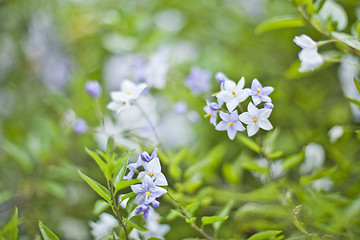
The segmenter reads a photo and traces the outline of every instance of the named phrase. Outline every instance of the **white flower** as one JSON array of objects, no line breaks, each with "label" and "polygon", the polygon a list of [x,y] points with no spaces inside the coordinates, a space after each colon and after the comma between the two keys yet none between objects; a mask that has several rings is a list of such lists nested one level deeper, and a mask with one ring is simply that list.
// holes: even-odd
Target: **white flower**
[{"label": "white flower", "polygon": [[272,110],[267,108],[259,109],[257,108],[250,102],[248,106],[248,112],[245,112],[239,115],[239,120],[247,124],[247,132],[249,137],[252,136],[261,128],[265,130],[269,130],[273,128],[273,127],[268,119],[267,119],[270,115],[272,111]]},{"label": "white flower", "polygon": [[114,228],[120,225],[119,224],[117,220],[111,215],[107,213],[102,213],[99,217],[99,221],[95,222],[91,221],[92,222],[89,222],[90,227],[92,228],[91,233],[94,237],[94,239],[98,240],[107,235],[112,233],[113,228]]},{"label": "white flower", "polygon": [[330,191],[333,186],[333,182],[328,178],[322,178],[312,181],[312,186],[315,190],[320,191]]},{"label": "white flower", "polygon": [[108,109],[115,111],[119,114],[120,112],[129,108],[132,102],[139,98],[140,96],[147,86],[147,85],[143,83],[139,84],[138,85],[129,80],[126,80],[122,83],[121,88],[123,90],[119,91],[111,92],[110,94],[113,101],[108,104]]},{"label": "white flower", "polygon": [[301,65],[299,69],[299,72],[304,72],[312,70],[318,67],[323,64],[324,60],[322,56],[318,53],[317,43],[314,41],[308,36],[304,34],[300,35],[302,36],[297,36],[294,38],[294,42],[299,46],[302,48],[302,49],[298,55],[301,62]]},{"label": "white flower", "polygon": [[249,96],[247,92],[243,89],[245,82],[245,80],[243,76],[239,81],[237,85],[233,80],[225,80],[224,83],[224,89],[217,94],[216,97],[222,101],[225,102],[229,112],[232,112],[237,106],[240,102],[242,102]]},{"label": "white flower", "polygon": [[343,136],[344,132],[344,130],[342,126],[336,125],[334,126],[329,130],[328,135],[330,139],[331,144],[332,143],[335,143],[339,138]]},{"label": "white flower", "polygon": [[306,174],[311,173],[321,168],[325,160],[325,152],[322,146],[318,144],[314,143],[309,143],[305,148],[305,159],[304,163],[300,166],[300,170],[301,174]]},{"label": "white flower", "polygon": [[148,162],[142,161],[142,164],[145,170],[145,171],[140,172],[137,178],[139,179],[143,179],[146,175],[150,176],[154,180],[155,185],[160,186],[166,186],[169,184],[168,183],[165,176],[161,171],[161,166],[160,161],[158,157],[157,157],[152,160]]},{"label": "white flower", "polygon": [[158,89],[162,89],[165,87],[166,83],[166,76],[169,66],[168,62],[169,54],[169,50],[167,49],[163,49],[158,52],[150,58],[149,62],[146,67],[145,72],[145,79],[146,83],[150,86]]}]

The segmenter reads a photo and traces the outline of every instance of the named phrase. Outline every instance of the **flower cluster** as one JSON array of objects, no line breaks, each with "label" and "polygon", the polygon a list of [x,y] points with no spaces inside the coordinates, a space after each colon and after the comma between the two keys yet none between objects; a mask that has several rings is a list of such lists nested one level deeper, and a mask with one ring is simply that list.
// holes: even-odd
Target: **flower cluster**
[{"label": "flower cluster", "polygon": [[[217,102],[206,101],[207,105],[203,108],[206,113],[205,117],[210,117],[210,123],[214,125],[216,130],[221,131],[227,131],[228,136],[232,141],[235,137],[237,131],[243,131],[247,129],[248,137],[252,136],[261,128],[265,130],[269,130],[273,128],[269,120],[268,120],[273,108],[272,99],[268,96],[273,92],[274,88],[272,87],[263,87],[257,79],[252,80],[251,88],[244,88],[245,82],[245,78],[243,77],[236,83],[228,78],[222,73],[217,73],[215,78],[220,84],[220,92],[216,93]],[[251,97],[253,102],[249,102],[247,109],[247,112],[242,112],[240,107],[241,114],[239,115],[237,109],[240,103],[244,102],[249,97]],[[220,115],[221,121],[217,124],[217,112]],[[264,107],[262,109],[257,108],[262,102]],[[227,109],[221,109],[224,102]],[[245,128],[242,123],[246,124],[248,126]]]},{"label": "flower cluster", "polygon": [[137,194],[135,202],[138,206],[135,210],[135,214],[143,213],[145,221],[148,217],[149,213],[151,204],[155,208],[159,206],[160,202],[155,199],[160,197],[168,191],[163,188],[158,186],[167,186],[168,184],[165,175],[161,171],[161,166],[159,158],[157,156],[157,149],[156,147],[151,155],[150,155],[145,151],[141,153],[136,162],[128,165],[130,171],[124,178],[124,180],[132,179],[135,172],[141,166],[145,169],[138,174],[137,179],[141,180],[141,184],[136,184],[131,186],[132,191]]}]

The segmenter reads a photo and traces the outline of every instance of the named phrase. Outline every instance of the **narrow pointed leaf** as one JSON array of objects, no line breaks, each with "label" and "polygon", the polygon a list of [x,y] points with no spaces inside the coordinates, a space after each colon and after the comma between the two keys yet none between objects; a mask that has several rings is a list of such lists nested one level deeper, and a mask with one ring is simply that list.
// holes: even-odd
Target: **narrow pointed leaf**
[{"label": "narrow pointed leaf", "polygon": [[45,240],[59,240],[59,238],[49,229],[40,221],[39,222],[39,227],[42,235],[44,239]]},{"label": "narrow pointed leaf", "polygon": [[87,182],[90,187],[104,199],[109,203],[111,203],[111,199],[109,190],[107,189],[99,183],[91,178],[82,173],[79,169],[78,171],[79,173],[82,178]]},{"label": "narrow pointed leaf", "polygon": [[[255,234],[248,238],[248,240],[265,240],[269,239],[271,237],[274,237],[281,233],[283,231],[273,230],[267,230],[269,231],[265,231],[259,232]],[[274,238],[271,238],[272,239]]]},{"label": "narrow pointed leaf", "polygon": [[280,29],[289,28],[300,27],[305,25],[303,21],[304,20],[299,19],[294,16],[278,16],[265,20],[258,25],[255,29],[255,33],[257,34],[261,34],[265,32]]},{"label": "narrow pointed leaf", "polygon": [[85,148],[86,152],[93,158],[100,168],[104,174],[107,180],[111,179],[110,178],[110,175],[107,165],[101,158],[97,153],[87,148]]},{"label": "narrow pointed leaf", "polygon": [[245,136],[241,135],[239,135],[238,138],[240,141],[241,142],[250,149],[257,153],[260,153],[260,149],[261,150],[259,145],[253,140]]},{"label": "narrow pointed leaf", "polygon": [[228,216],[223,217],[219,216],[212,216],[208,217],[206,216],[201,218],[202,224],[203,225],[211,224],[217,222],[222,221],[226,221],[224,220],[228,219]]}]

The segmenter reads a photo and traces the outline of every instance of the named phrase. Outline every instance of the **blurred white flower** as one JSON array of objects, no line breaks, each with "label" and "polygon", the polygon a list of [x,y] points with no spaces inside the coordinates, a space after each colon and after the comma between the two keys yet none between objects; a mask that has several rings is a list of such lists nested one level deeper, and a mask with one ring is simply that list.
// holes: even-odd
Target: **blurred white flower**
[{"label": "blurred white flower", "polygon": [[315,180],[311,182],[314,189],[318,191],[329,191],[331,190],[333,186],[333,182],[328,178],[322,178]]},{"label": "blurred white flower", "polygon": [[175,9],[167,9],[159,12],[155,15],[155,19],[154,19],[157,26],[161,29],[168,32],[172,32],[175,33],[181,30],[184,24],[184,18],[180,11],[179,11]]},{"label": "blurred white flower", "polygon": [[73,218],[64,218],[58,223],[59,225],[59,229],[65,239],[72,240],[85,240],[89,239],[88,226],[87,228],[86,223],[80,220]]},{"label": "blurred white flower", "polygon": [[158,89],[162,89],[165,87],[166,83],[166,77],[168,70],[169,66],[168,62],[169,54],[170,50],[166,48],[163,48],[153,55],[146,66],[145,75],[145,80],[147,84],[151,87],[157,88]]},{"label": "blurred white flower", "polygon": [[[344,95],[350,98],[360,101],[360,95],[354,83],[354,78],[355,76],[358,80],[359,78],[359,69],[357,65],[360,65],[360,61],[359,61],[358,57],[356,57],[351,55],[347,55],[342,58],[342,60],[340,66],[338,70],[338,77],[339,77]],[[353,116],[355,121],[359,122],[360,120],[360,111],[359,107],[352,103],[350,103],[351,108]]]},{"label": "blurred white flower", "polygon": [[331,144],[332,143],[335,143],[338,139],[342,137],[344,133],[344,130],[342,126],[336,125],[334,126],[329,130],[328,135],[330,139]]},{"label": "blurred white flower", "polygon": [[99,216],[99,220],[96,222],[90,221],[89,224],[91,228],[91,233],[95,240],[98,240],[107,235],[112,233],[113,229],[119,225],[118,221],[115,218],[115,217],[107,213],[103,213]]},{"label": "blurred white flower", "polygon": [[304,72],[308,71],[313,70],[323,64],[324,60],[322,56],[318,53],[317,43],[314,41],[308,36],[304,34],[300,35],[302,36],[297,36],[294,38],[294,42],[299,46],[302,48],[298,55],[301,62],[301,65],[299,69],[299,72]]},{"label": "blurred white flower", "polygon": [[321,145],[314,143],[309,143],[305,148],[305,158],[304,162],[300,165],[300,173],[304,175],[304,174],[308,174],[320,169],[322,166],[325,160],[325,153],[324,149]]}]

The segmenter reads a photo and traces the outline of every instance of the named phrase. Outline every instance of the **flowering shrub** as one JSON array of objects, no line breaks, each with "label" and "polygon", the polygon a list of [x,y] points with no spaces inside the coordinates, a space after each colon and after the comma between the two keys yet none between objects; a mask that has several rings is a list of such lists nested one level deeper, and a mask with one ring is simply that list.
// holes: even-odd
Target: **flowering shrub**
[{"label": "flowering shrub", "polygon": [[114,239],[252,239],[356,239],[359,234],[359,166],[360,77],[360,4],[356,1],[316,0],[162,1],[48,1],[41,4],[30,1],[2,1],[0,11],[2,20],[0,42],[0,138],[1,144],[0,167],[0,240],[31,239],[107,240]]}]

